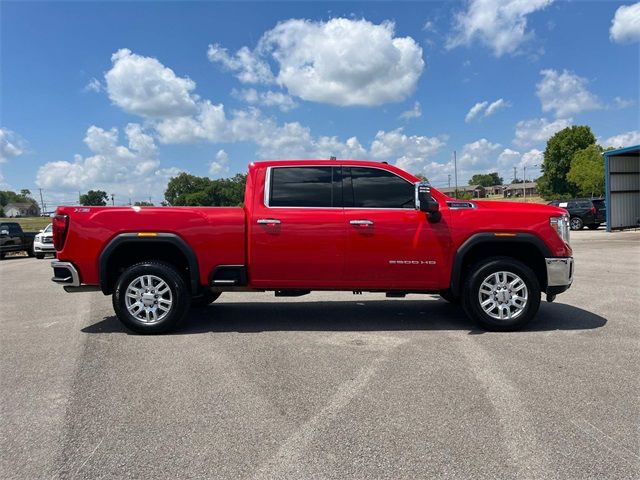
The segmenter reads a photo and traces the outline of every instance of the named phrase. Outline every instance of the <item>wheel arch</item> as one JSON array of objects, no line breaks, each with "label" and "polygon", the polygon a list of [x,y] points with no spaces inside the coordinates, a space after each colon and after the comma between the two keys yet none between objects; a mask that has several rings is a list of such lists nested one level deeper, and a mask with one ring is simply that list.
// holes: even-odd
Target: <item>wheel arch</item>
[{"label": "wheel arch", "polygon": [[472,236],[466,240],[456,252],[453,263],[450,287],[454,295],[460,295],[468,269],[475,263],[483,258],[498,256],[507,256],[520,261],[532,269],[538,279],[542,292],[546,289],[547,278],[545,258],[553,257],[552,253],[543,241],[538,237],[532,234],[518,233],[513,236],[496,236],[496,233],[480,233]]},{"label": "wheel arch", "polygon": [[196,255],[186,241],[177,235],[170,233],[158,233],[153,236],[140,236],[136,233],[124,233],[118,235],[111,240],[102,251],[98,260],[100,287],[105,296],[111,294],[118,278],[124,269],[134,264],[147,260],[155,260],[167,262],[176,267],[184,277],[193,295],[199,291],[199,269]]}]

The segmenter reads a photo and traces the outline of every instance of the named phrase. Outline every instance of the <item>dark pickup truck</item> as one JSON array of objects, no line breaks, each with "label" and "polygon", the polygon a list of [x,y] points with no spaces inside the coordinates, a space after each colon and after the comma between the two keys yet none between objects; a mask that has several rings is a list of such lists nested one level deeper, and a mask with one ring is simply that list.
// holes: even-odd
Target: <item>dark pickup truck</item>
[{"label": "dark pickup truck", "polygon": [[19,223],[13,222],[0,222],[0,259],[4,259],[5,255],[10,252],[26,251],[29,256],[34,256],[33,246],[34,238],[36,234],[35,232],[24,232]]}]

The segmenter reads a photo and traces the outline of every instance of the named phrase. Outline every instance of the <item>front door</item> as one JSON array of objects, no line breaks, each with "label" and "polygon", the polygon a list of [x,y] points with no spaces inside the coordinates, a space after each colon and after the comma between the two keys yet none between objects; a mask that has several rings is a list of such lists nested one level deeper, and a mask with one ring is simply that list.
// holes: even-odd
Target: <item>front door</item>
[{"label": "front door", "polygon": [[346,277],[355,288],[423,290],[437,287],[441,285],[449,241],[446,221],[430,223],[425,213],[415,209],[415,191],[413,183],[386,170],[369,167],[344,167],[345,223],[347,228]]}]

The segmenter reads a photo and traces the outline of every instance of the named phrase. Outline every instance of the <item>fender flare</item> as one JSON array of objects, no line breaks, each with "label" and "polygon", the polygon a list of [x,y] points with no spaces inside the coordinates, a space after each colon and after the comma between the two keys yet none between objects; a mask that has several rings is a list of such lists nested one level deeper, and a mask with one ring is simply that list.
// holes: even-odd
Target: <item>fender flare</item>
[{"label": "fender flare", "polygon": [[199,290],[199,268],[197,258],[194,252],[187,242],[177,235],[170,233],[159,233],[154,236],[138,236],[138,233],[123,233],[114,237],[106,246],[99,255],[99,278],[101,291],[106,295],[112,294],[112,290],[109,286],[108,268],[107,268],[109,260],[114,251],[123,244],[132,243],[141,244],[139,243],[169,244],[178,248],[184,254],[189,266],[191,292],[196,295]]},{"label": "fender flare", "polygon": [[540,253],[545,258],[553,257],[552,253],[548,247],[538,236],[528,233],[518,233],[514,236],[506,237],[495,236],[497,232],[486,232],[475,234],[468,238],[460,247],[456,252],[453,263],[450,284],[450,288],[454,295],[459,295],[461,286],[462,269],[465,256],[475,247],[480,244],[520,243],[534,246]]}]

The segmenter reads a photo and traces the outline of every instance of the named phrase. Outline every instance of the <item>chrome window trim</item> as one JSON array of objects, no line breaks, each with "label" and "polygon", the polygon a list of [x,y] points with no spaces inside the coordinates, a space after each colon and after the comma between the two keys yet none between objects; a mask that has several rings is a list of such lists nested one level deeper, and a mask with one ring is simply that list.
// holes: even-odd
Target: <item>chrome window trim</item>
[{"label": "chrome window trim", "polygon": [[282,206],[273,206],[269,205],[271,185],[271,171],[275,168],[292,168],[315,167],[332,167],[336,166],[354,168],[368,168],[380,170],[391,173],[402,180],[413,186],[414,184],[396,173],[382,167],[370,166],[363,166],[356,164],[323,165],[313,164],[308,165],[287,165],[269,166],[266,171],[265,182],[264,197],[263,201],[266,208],[275,209],[322,209],[364,210],[386,210],[384,211],[395,210],[402,211],[415,210],[415,206],[403,208],[395,207],[323,207]]},{"label": "chrome window trim", "polygon": [[339,209],[343,207],[313,207],[291,206],[273,206],[269,205],[271,185],[272,178],[271,177],[271,170],[275,168],[294,168],[317,167],[327,167],[332,168],[338,165],[283,165],[273,166],[267,167],[267,170],[265,179],[265,183],[264,206],[271,209],[292,209],[290,208],[299,209]]}]

